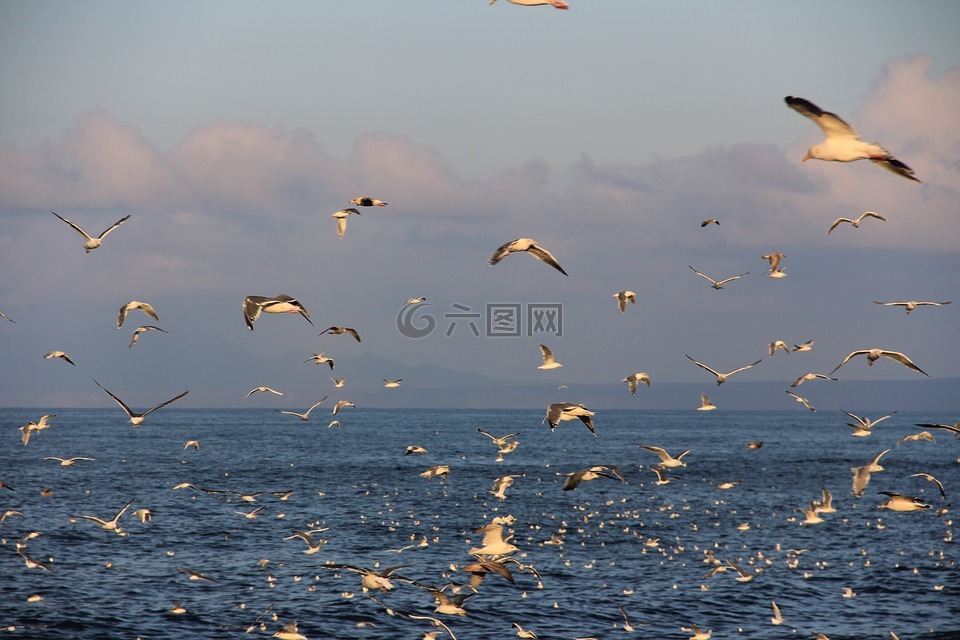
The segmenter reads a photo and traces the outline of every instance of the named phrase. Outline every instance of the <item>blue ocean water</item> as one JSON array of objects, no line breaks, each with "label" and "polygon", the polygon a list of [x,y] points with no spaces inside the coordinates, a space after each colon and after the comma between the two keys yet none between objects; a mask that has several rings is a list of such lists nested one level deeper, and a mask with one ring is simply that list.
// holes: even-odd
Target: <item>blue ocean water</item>
[{"label": "blue ocean water", "polygon": [[[937,442],[897,442],[920,422],[943,422],[943,416],[899,414],[877,426],[870,437],[852,438],[846,416],[835,412],[597,411],[595,438],[578,422],[564,422],[552,434],[540,411],[344,410],[333,428],[324,404],[305,422],[269,409],[207,410],[160,409],[135,429],[120,410],[58,410],[50,426],[22,446],[17,427],[41,416],[36,410],[0,409],[0,479],[13,489],[0,489],[0,511],[21,511],[0,524],[0,638],[218,638],[271,635],[292,619],[307,638],[421,638],[432,625],[400,614],[440,616],[460,640],[516,637],[515,622],[545,638],[689,638],[693,623],[719,638],[789,638],[821,633],[837,639],[960,638],[960,581],[952,511],[936,515],[960,490],[960,441],[943,431],[932,432]],[[395,573],[430,586],[467,582],[468,549],[481,543],[477,527],[510,515],[517,558],[540,573],[514,571],[515,585],[491,574],[465,603],[466,617],[438,615],[430,592],[402,580],[375,601],[362,592],[358,573],[322,568],[329,563],[369,568],[402,565]],[[658,486],[649,467],[659,459],[638,445],[657,445],[672,453],[690,449],[668,484]],[[564,493],[562,475],[596,464],[617,465],[627,482],[599,478]],[[918,495],[934,507],[926,512],[898,513],[878,509],[882,490]],[[861,498],[851,492],[851,470],[891,447]],[[802,512],[827,487],[838,511],[824,515],[822,524],[802,525]],[[305,542],[283,538],[312,526],[330,528],[317,536],[330,540],[319,553],[307,556]],[[519,432],[519,447],[498,463],[494,446],[477,428],[499,435]],[[119,519],[124,536],[75,516],[92,515],[108,520],[129,501],[132,507]],[[710,558],[737,563],[754,578],[741,583],[732,569],[708,577]],[[49,564],[52,572],[26,566],[15,545],[31,531],[41,534],[23,542],[26,555]],[[502,501],[489,493],[497,476],[518,475]],[[286,499],[265,493],[249,504],[233,494],[201,491],[294,492]],[[439,463],[451,468],[446,479],[420,477],[420,473]],[[66,468],[44,456],[96,458]],[[910,474],[931,473],[945,485],[947,501],[933,484]],[[181,567],[201,572],[217,582],[191,581]],[[785,624],[771,625],[772,600],[780,606]],[[142,525],[132,511],[149,508],[153,520]],[[618,605],[625,608],[636,631],[626,632]],[[427,448],[426,454],[403,455],[413,443]],[[240,514],[263,506],[255,520]],[[544,544],[558,533],[563,545]],[[169,613],[178,602],[188,613]],[[183,446],[196,439],[200,450]]]}]

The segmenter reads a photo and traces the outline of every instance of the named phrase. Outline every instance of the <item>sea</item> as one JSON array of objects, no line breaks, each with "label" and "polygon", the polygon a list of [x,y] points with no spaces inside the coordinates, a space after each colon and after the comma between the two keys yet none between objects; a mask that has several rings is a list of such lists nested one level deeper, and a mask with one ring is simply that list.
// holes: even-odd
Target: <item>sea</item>
[{"label": "sea", "polygon": [[[960,577],[952,502],[960,493],[960,441],[947,431],[928,429],[935,441],[900,439],[923,430],[916,423],[955,421],[941,415],[899,413],[877,425],[868,437],[853,437],[841,412],[777,411],[595,411],[596,436],[578,421],[562,422],[551,432],[542,410],[402,410],[345,408],[334,418],[326,402],[305,421],[272,409],[159,409],[136,429],[119,409],[57,409],[49,427],[22,444],[18,426],[40,419],[41,409],[0,408],[0,513],[13,510],[0,525],[0,638],[155,639],[270,637],[295,620],[299,634],[309,639],[420,638],[499,639],[517,637],[519,626],[541,638],[691,638],[695,628],[715,638],[809,638],[819,633],[833,640],[960,639]],[[512,580],[491,572],[462,604],[465,616],[436,613],[432,588],[469,595],[467,566],[494,518],[515,547]],[[600,477],[564,492],[565,475],[595,465],[615,466],[624,478]],[[640,445],[659,446],[674,455],[690,450],[662,485],[650,469],[660,458]],[[931,508],[907,513],[880,509],[888,491],[917,496]],[[852,495],[851,471],[888,449],[862,496]],[[363,592],[359,570],[391,571],[392,590]],[[820,514],[823,523],[801,524],[824,488],[832,494],[835,512]],[[497,460],[497,447],[478,428],[498,436],[516,433],[517,449]],[[312,556],[294,532],[312,530],[327,543]],[[81,516],[111,520],[127,503],[117,533]],[[514,476],[502,500],[491,494],[496,478]],[[437,464],[450,467],[446,478],[420,475]],[[63,467],[50,457],[94,457]],[[947,497],[931,482],[916,473],[929,474],[941,481]],[[31,569],[18,551],[49,567]],[[772,624],[774,601],[782,612],[783,624]],[[133,512],[147,508],[152,518],[144,523]],[[212,579],[192,581],[188,569]],[[404,454],[410,444],[428,452]]]}]

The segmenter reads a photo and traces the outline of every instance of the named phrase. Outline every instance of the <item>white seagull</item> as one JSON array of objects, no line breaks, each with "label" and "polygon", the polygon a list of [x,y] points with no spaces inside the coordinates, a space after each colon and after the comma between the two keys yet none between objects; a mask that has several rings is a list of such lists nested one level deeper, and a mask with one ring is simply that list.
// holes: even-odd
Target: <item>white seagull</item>
[{"label": "white seagull", "polygon": [[117,532],[118,534],[122,534],[123,530],[118,525],[119,518],[126,512],[133,503],[132,500],[122,507],[111,520],[105,520],[92,516],[83,515],[73,516],[75,518],[86,519],[94,522],[101,526],[104,530]]},{"label": "white seagull", "polygon": [[634,395],[640,382],[644,383],[647,387],[651,387],[651,380],[648,374],[644,372],[637,372],[628,376],[621,381],[624,383],[628,383],[631,395]]},{"label": "white seagull", "polygon": [[301,421],[305,421],[309,420],[310,413],[318,406],[324,401],[326,400],[327,396],[326,396],[314,404],[303,414],[291,411],[281,410],[277,409],[276,411],[284,414],[291,415],[299,417]]},{"label": "white seagull", "polygon": [[895,415],[897,410],[876,420],[871,420],[841,409],[841,411],[851,418],[855,420],[857,424],[848,423],[847,425],[854,429],[852,436],[860,437],[869,436],[873,427],[885,420]]},{"label": "white seagull", "polygon": [[318,354],[314,354],[303,363],[305,363],[313,361],[316,365],[328,364],[331,370],[334,368],[335,364],[334,359],[325,356],[326,351],[324,350]]},{"label": "white seagull", "polygon": [[128,312],[134,310],[139,309],[155,320],[160,321],[153,307],[148,303],[147,303],[134,300],[120,307],[118,314],[117,326],[118,330],[121,328]]},{"label": "white seagull", "polygon": [[659,465],[667,468],[682,467],[686,466],[682,459],[690,450],[685,450],[676,456],[672,456],[665,450],[659,447],[646,445],[640,445],[641,448],[654,453],[658,455],[662,461]]},{"label": "white seagull", "polygon": [[930,376],[917,366],[903,353],[875,348],[853,351],[836,367],[829,373],[832,374],[856,356],[867,355],[868,366],[872,366],[879,358],[884,357],[900,363],[908,368],[919,372],[928,377]]},{"label": "white seagull", "polygon": [[720,373],[708,366],[698,361],[686,354],[684,354],[686,357],[697,365],[715,375],[717,385],[724,383],[728,377],[738,372],[743,371],[759,364],[762,360],[758,360],[753,363],[736,369],[727,373]]},{"label": "white seagull", "polygon": [[625,311],[628,301],[632,304],[636,304],[636,293],[629,290],[623,290],[612,295],[612,297],[617,298],[618,303],[618,307],[621,313]]},{"label": "white seagull", "polygon": [[799,403],[804,405],[808,410],[812,411],[816,411],[815,407],[805,398],[797,394],[792,392],[788,389],[785,389],[785,392],[792,397]]},{"label": "white seagull", "polygon": [[862,466],[850,468],[853,473],[852,484],[853,495],[857,498],[861,496],[869,483],[872,473],[885,470],[879,463],[880,459],[893,448],[889,448],[880,452],[869,462]]},{"label": "white seagull", "polygon": [[330,216],[336,219],[337,223],[337,231],[339,239],[343,237],[346,229],[346,219],[351,214],[361,215],[359,211],[355,208],[348,208],[336,212]]},{"label": "white seagull", "polygon": [[59,358],[75,366],[75,364],[69,356],[65,352],[58,350],[47,352],[42,358],[47,359]]},{"label": "white seagull", "polygon": [[701,411],[708,411],[713,410],[717,408],[715,404],[710,400],[706,394],[701,393],[701,406],[696,410]]},{"label": "white seagull", "polygon": [[800,385],[804,382],[816,379],[822,379],[830,381],[836,381],[838,380],[827,375],[813,372],[809,372],[797,378],[794,382],[789,385],[791,387],[796,387]]},{"label": "white seagull", "polygon": [[137,328],[132,335],[131,340],[127,348],[130,348],[139,341],[140,334],[150,331],[158,331],[168,333],[168,332],[159,327],[152,325],[144,325]]},{"label": "white seagull", "polygon": [[326,329],[317,335],[331,334],[329,335],[341,335],[346,333],[352,336],[357,342],[361,342],[360,336],[355,329],[348,327],[331,326]]},{"label": "white seagull", "polygon": [[700,276],[711,282],[711,286],[716,290],[724,289],[723,284],[739,279],[750,273],[748,272],[727,278],[720,281],[717,281],[693,268],[692,266],[688,265],[690,269]]},{"label": "white seagull", "polygon": [[55,212],[51,211],[51,213],[60,219],[86,238],[84,246],[86,254],[101,246],[103,240],[109,233],[129,219],[130,215],[123,217],[106,230],[101,233],[97,238],[91,236],[76,224],[64,218]]},{"label": "white seagull", "polygon": [[85,457],[81,457],[63,458],[52,456],[42,458],[45,460],[55,460],[59,462],[60,466],[66,467],[67,466],[74,466],[77,461],[92,461],[96,459]]},{"label": "white seagull", "polygon": [[259,317],[261,312],[272,313],[297,313],[301,315],[312,325],[308,312],[298,300],[286,294],[280,294],[274,297],[254,296],[247,296],[244,301],[243,308],[246,325],[252,332],[254,323]]},{"label": "white seagull", "polygon": [[511,253],[522,251],[527,252],[560,272],[566,276],[567,274],[548,250],[536,244],[534,240],[530,238],[519,238],[501,246],[493,253],[488,262],[491,266],[496,264]]},{"label": "white seagull", "polygon": [[881,494],[888,496],[887,500],[877,507],[900,512],[908,512],[931,509],[931,505],[923,502],[920,498],[913,496],[891,492],[883,491]]},{"label": "white seagull", "polygon": [[595,412],[588,410],[583,404],[559,403],[553,403],[548,406],[547,412],[541,423],[548,422],[552,431],[554,431],[558,423],[564,421],[578,419],[582,421],[592,433],[596,436],[595,428],[592,421]]},{"label": "white seagull", "polygon": [[367,207],[372,206],[383,207],[388,205],[388,203],[377,199],[365,196],[354,198],[349,201],[349,202],[358,206],[362,206]]},{"label": "white seagull", "polygon": [[938,302],[928,301],[914,301],[892,302],[888,302],[874,301],[874,303],[886,306],[901,306],[905,308],[907,315],[909,313],[919,306],[939,306],[951,304],[951,301]]},{"label": "white seagull", "polygon": [[562,367],[563,365],[555,360],[553,351],[543,344],[539,345],[542,355],[543,364],[540,365],[536,368],[543,370],[549,370]]},{"label": "white seagull", "polygon": [[919,183],[911,168],[897,159],[879,144],[864,142],[856,131],[846,122],[835,114],[823,110],[812,102],[798,97],[789,96],[785,98],[786,105],[816,123],[825,135],[824,141],[811,147],[802,160],[815,159],[828,161],[849,162],[867,159],[887,170]]},{"label": "white seagull", "polygon": [[399,387],[402,382],[402,378],[397,378],[399,379],[393,380],[383,379],[385,388],[395,388]]},{"label": "white seagull", "polygon": [[845,222],[851,224],[853,228],[858,228],[864,219],[872,217],[885,222],[886,218],[872,211],[867,211],[862,214],[856,219],[852,219],[841,217],[835,220],[828,229],[828,235],[839,225]]},{"label": "white seagull", "polygon": [[139,413],[135,412],[120,399],[115,395],[98,383],[95,379],[95,383],[120,405],[127,414],[134,427],[140,426],[148,415],[154,411],[160,408],[170,404],[188,394],[188,390],[171,399],[154,406],[143,413]]},{"label": "white seagull", "polygon": [[260,386],[250,390],[244,397],[245,398],[249,397],[255,393],[262,392],[268,392],[276,395],[283,396],[284,394],[283,392],[277,391],[269,387],[264,386]]}]

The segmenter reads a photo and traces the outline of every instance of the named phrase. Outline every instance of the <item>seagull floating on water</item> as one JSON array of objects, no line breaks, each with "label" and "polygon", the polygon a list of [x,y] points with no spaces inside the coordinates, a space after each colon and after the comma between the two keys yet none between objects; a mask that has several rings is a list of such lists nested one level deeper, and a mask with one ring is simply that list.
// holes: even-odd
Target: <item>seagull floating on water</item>
[{"label": "seagull floating on water", "polygon": [[845,222],[851,224],[853,228],[859,228],[860,224],[867,218],[875,218],[886,223],[886,218],[872,211],[867,211],[862,214],[856,219],[852,219],[841,217],[835,220],[828,229],[828,235],[839,225]]},{"label": "seagull floating on water", "polygon": [[816,159],[828,161],[849,162],[866,159],[887,170],[919,183],[911,168],[897,159],[879,144],[864,142],[853,128],[836,114],[825,111],[808,100],[788,95],[785,99],[787,106],[816,123],[825,135],[824,141],[811,147],[802,160]]},{"label": "seagull floating on water", "polygon": [[51,213],[60,219],[86,238],[84,246],[86,254],[101,246],[103,239],[112,231],[129,219],[130,215],[125,216],[119,220],[110,227],[104,231],[96,238],[93,237],[76,224],[64,218],[55,212],[51,211]]},{"label": "seagull floating on water", "polygon": [[537,245],[533,239],[529,238],[519,238],[501,246],[493,253],[488,262],[492,267],[512,252],[527,252],[539,260],[547,264],[560,272],[566,276],[568,275],[559,264],[553,255],[546,249]]},{"label": "seagull floating on water", "polygon": [[270,313],[297,313],[301,315],[312,325],[308,312],[298,300],[286,294],[280,294],[274,297],[254,296],[247,296],[244,301],[243,310],[246,324],[252,332],[253,324],[259,317],[261,312]]}]

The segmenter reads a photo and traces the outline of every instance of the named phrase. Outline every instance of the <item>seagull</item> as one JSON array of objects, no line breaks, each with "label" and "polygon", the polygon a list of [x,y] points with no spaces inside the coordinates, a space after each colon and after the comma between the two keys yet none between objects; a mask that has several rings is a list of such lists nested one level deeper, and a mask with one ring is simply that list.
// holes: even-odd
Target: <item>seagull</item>
[{"label": "seagull", "polygon": [[449,465],[436,465],[431,467],[430,467],[425,471],[419,474],[421,477],[428,478],[440,477],[445,480],[450,471]]},{"label": "seagull", "polygon": [[683,467],[687,465],[681,460],[691,450],[685,450],[675,457],[671,456],[667,451],[659,447],[646,445],[640,445],[641,448],[654,453],[658,455],[662,461],[661,466],[668,468]]},{"label": "seagull", "polygon": [[424,447],[417,445],[410,445],[406,447],[404,455],[409,455],[414,453],[417,454],[424,454],[428,452]]},{"label": "seagull", "polygon": [[51,456],[43,458],[45,460],[54,460],[59,461],[60,465],[64,467],[69,466],[74,466],[77,461],[92,461],[96,459],[87,457],[83,457],[63,458]]},{"label": "seagull", "polygon": [[761,255],[761,259],[768,260],[770,266],[770,270],[771,274],[778,271],[778,266],[781,260],[787,256],[781,253],[770,253],[770,254]]},{"label": "seagull", "polygon": [[259,514],[267,505],[263,505],[256,508],[249,512],[237,511],[233,512],[246,517],[246,518],[251,520],[256,519]]},{"label": "seagull", "polygon": [[474,530],[474,533],[483,533],[482,546],[473,548],[467,552],[471,555],[496,556],[507,555],[519,550],[519,549],[508,541],[513,537],[511,533],[505,539],[503,536],[503,525],[496,523],[491,523]]},{"label": "seagull", "polygon": [[346,218],[351,214],[361,215],[359,211],[355,208],[348,208],[336,212],[330,216],[336,219],[337,223],[337,231],[339,239],[343,237],[346,229]]},{"label": "seagull", "polygon": [[592,421],[595,412],[588,410],[583,404],[559,403],[553,403],[548,406],[547,412],[541,423],[548,422],[553,432],[559,422],[570,420],[579,419],[583,422],[592,433],[596,436],[595,428]]},{"label": "seagull", "polygon": [[786,343],[781,340],[776,340],[768,345],[769,355],[772,356],[774,355],[777,349],[782,349],[785,353],[789,354],[790,350]]},{"label": "seagull", "polygon": [[318,365],[324,364],[328,364],[331,370],[334,368],[335,364],[334,359],[325,356],[326,351],[324,350],[318,354],[314,354],[303,363],[306,363],[312,361]]},{"label": "seagull", "polygon": [[319,552],[328,540],[319,538],[315,540],[311,534],[327,531],[329,528],[323,528],[307,531],[294,531],[292,535],[282,538],[285,540],[289,540],[297,538],[301,539],[308,545],[307,549],[303,550],[303,554],[313,555]]},{"label": "seagull", "polygon": [[14,320],[1,312],[0,313],[0,318],[2,318],[7,320],[13,323],[17,323]]},{"label": "seagull", "polygon": [[245,398],[249,397],[255,393],[262,392],[268,392],[283,397],[284,393],[265,386],[260,386],[250,390],[244,397]]},{"label": "seagull", "polygon": [[252,332],[253,324],[258,318],[262,312],[271,313],[297,313],[301,315],[312,325],[308,312],[298,300],[285,294],[279,294],[275,297],[247,296],[244,301],[243,310],[246,324]]},{"label": "seagull", "polygon": [[140,335],[145,332],[152,331],[158,331],[168,333],[168,332],[159,327],[152,325],[144,325],[135,329],[128,347],[129,348],[133,346],[138,342]]},{"label": "seagull", "polygon": [[524,628],[519,624],[515,622],[511,624],[518,630],[516,634],[519,638],[536,640],[539,638],[536,633],[530,630]]},{"label": "seagull", "polygon": [[501,246],[493,253],[488,262],[491,266],[496,264],[512,252],[524,251],[529,253],[536,258],[546,263],[566,276],[568,275],[562,268],[551,253],[544,248],[537,245],[533,239],[527,238],[519,238]]},{"label": "seagull", "polygon": [[771,601],[772,606],[773,610],[773,617],[771,617],[771,623],[775,625],[781,625],[784,621],[779,608],[775,601]]},{"label": "seagull", "polygon": [[199,441],[195,440],[189,440],[184,443],[183,449],[185,450],[192,447],[194,450],[199,451],[200,446]]},{"label": "seagull", "polygon": [[377,199],[364,196],[350,199],[349,203],[354,204],[358,206],[362,206],[367,207],[372,206],[383,207],[388,205],[388,203]]},{"label": "seagull", "polygon": [[879,460],[892,449],[887,449],[877,454],[872,460],[865,465],[851,468],[853,475],[853,493],[855,497],[860,497],[863,493],[870,480],[871,474],[875,472],[883,471],[885,469],[879,464]]},{"label": "seagull", "polygon": [[590,467],[568,474],[562,474],[567,477],[562,487],[562,491],[569,491],[577,489],[581,482],[593,480],[601,477],[613,479],[619,479],[621,483],[625,483],[624,477],[621,471],[616,467],[612,465],[594,465]]},{"label": "seagull", "polygon": [[93,381],[122,407],[129,417],[134,427],[140,426],[144,421],[147,415],[160,408],[170,404],[188,394],[188,390],[171,399],[155,406],[142,413],[137,413],[131,410],[125,403],[95,380]]},{"label": "seagull", "polygon": [[191,581],[198,581],[219,582],[217,580],[199,572],[193,570],[178,566],[177,568],[181,571],[187,574]]},{"label": "seagull", "polygon": [[428,299],[424,296],[419,296],[421,297],[410,298],[407,300],[405,304],[418,304],[427,300]]},{"label": "seagull", "polygon": [[713,410],[717,408],[715,404],[708,399],[707,394],[701,393],[701,406],[696,410],[701,411],[708,411]]},{"label": "seagull", "polygon": [[846,162],[868,159],[881,167],[913,181],[920,182],[914,175],[914,171],[904,163],[898,160],[879,144],[864,142],[853,128],[841,118],[830,112],[824,111],[816,105],[802,98],[790,96],[785,98],[786,105],[816,123],[824,133],[825,139],[822,143],[815,145],[808,150],[802,161],[813,159],[829,161]]},{"label": "seagull", "polygon": [[832,381],[837,381],[837,379],[824,374],[809,372],[797,378],[794,382],[789,385],[791,388],[796,387],[800,385],[804,382],[816,379],[822,379]]},{"label": "seagull", "polygon": [[318,335],[330,334],[331,335],[340,335],[346,333],[352,335],[357,342],[361,342],[360,336],[356,330],[352,328],[346,327],[331,326],[319,334]]},{"label": "seagull", "polygon": [[396,388],[400,386],[402,379],[398,379],[394,380],[383,379],[385,388]]},{"label": "seagull", "polygon": [[518,477],[522,477],[526,474],[515,474],[511,475],[506,475],[496,478],[494,482],[493,489],[487,492],[501,500],[506,499],[505,490],[514,484],[514,478]]},{"label": "seagull", "polygon": [[338,414],[341,409],[345,407],[355,407],[355,404],[347,400],[340,400],[335,405],[332,413],[334,415]]},{"label": "seagull", "polygon": [[803,404],[808,410],[812,411],[816,411],[815,407],[805,398],[797,394],[792,392],[788,389],[785,389],[785,392],[792,397],[799,403]]},{"label": "seagull", "polygon": [[65,352],[58,350],[47,352],[42,358],[47,359],[59,358],[75,366],[75,364],[69,356]]},{"label": "seagull", "polygon": [[874,348],[853,351],[836,367],[830,373],[831,375],[853,358],[860,355],[866,355],[869,367],[873,365],[875,361],[882,357],[888,358],[902,364],[908,368],[919,372],[928,377],[930,376],[917,366],[906,356],[902,353]]},{"label": "seagull", "polygon": [[651,380],[648,374],[644,372],[636,372],[623,379],[622,382],[628,384],[631,394],[634,395],[640,382],[644,383],[647,387],[651,387]]},{"label": "seagull", "polygon": [[941,306],[951,304],[951,301],[938,302],[926,301],[916,301],[894,302],[884,302],[874,301],[874,303],[886,306],[903,306],[908,314],[919,306]]},{"label": "seagull", "polygon": [[845,222],[851,224],[855,228],[859,228],[859,227],[863,220],[869,217],[875,218],[885,222],[886,218],[871,211],[867,211],[859,216],[857,219],[850,219],[842,217],[835,220],[828,229],[828,235],[840,224]]},{"label": "seagull", "polygon": [[762,361],[760,359],[753,363],[739,368],[724,374],[720,373],[706,365],[685,354],[686,357],[697,365],[715,375],[717,385],[724,383],[729,376],[757,365]]},{"label": "seagull", "polygon": [[299,417],[301,421],[305,421],[309,420],[310,413],[318,406],[324,401],[326,400],[327,396],[324,396],[321,400],[311,406],[305,413],[301,414],[296,412],[290,411],[281,410],[277,409],[278,412]]},{"label": "seagull", "polygon": [[927,431],[921,431],[921,432],[914,434],[907,435],[900,439],[897,444],[898,446],[908,441],[916,441],[923,440],[931,442],[936,442],[935,437]]},{"label": "seagull", "polygon": [[[508,0],[510,3],[523,6],[536,6],[549,5],[561,10],[569,10],[569,5],[562,0]],[[490,5],[494,4],[497,0],[491,0]]]},{"label": "seagull", "polygon": [[930,482],[934,483],[939,490],[941,497],[946,501],[946,496],[944,488],[942,484],[938,479],[931,475],[926,473],[919,473],[913,474],[907,477],[921,477]]},{"label": "seagull", "polygon": [[714,224],[718,226],[719,226],[720,222],[716,219],[714,219],[710,218],[712,219],[707,219],[701,222],[700,226],[702,227],[702,228],[707,226],[710,224]]},{"label": "seagull", "polygon": [[690,269],[700,276],[711,282],[711,286],[716,290],[724,289],[723,284],[739,279],[750,273],[748,272],[727,278],[720,281],[717,281],[693,268],[692,266],[688,265]]},{"label": "seagull", "polygon": [[956,436],[960,435],[960,422],[958,422],[953,425],[936,423],[915,423],[915,426],[923,428],[932,428],[945,430],[951,432]]},{"label": "seagull", "polygon": [[273,637],[279,640],[307,640],[307,637],[298,632],[298,627],[296,619],[285,624],[280,630],[273,634]]},{"label": "seagull", "polygon": [[931,505],[925,503],[918,497],[892,492],[882,491],[881,494],[888,496],[887,500],[878,506],[878,508],[901,512],[907,512],[931,509]]},{"label": "seagull", "polygon": [[672,479],[666,476],[663,469],[662,465],[656,464],[658,465],[648,466],[647,469],[655,473],[657,477],[656,485],[659,486],[665,485],[670,483]]},{"label": "seagull", "polygon": [[856,430],[851,435],[853,436],[862,437],[870,435],[872,428],[884,420],[896,415],[896,411],[873,421],[865,417],[859,416],[841,409],[841,411],[856,421],[856,424],[847,423],[848,425]]},{"label": "seagull", "polygon": [[49,563],[46,564],[29,556],[21,549],[16,552],[24,559],[27,568],[30,569],[39,568],[48,571],[53,571]]},{"label": "seagull", "polygon": [[92,521],[100,525],[104,530],[111,531],[115,531],[119,534],[121,534],[122,530],[118,525],[118,520],[128,509],[132,505],[133,501],[130,501],[123,507],[117,513],[111,520],[107,521],[93,516],[81,515],[73,517]]},{"label": "seagull", "polygon": [[56,414],[47,414],[42,416],[38,422],[31,421],[27,424],[19,427],[22,435],[22,441],[25,446],[29,443],[30,438],[33,432],[38,432],[49,428],[50,426],[48,422],[51,418],[56,417]]},{"label": "seagull", "polygon": [[801,510],[805,515],[805,520],[800,523],[802,525],[808,525],[821,523],[825,521],[819,517],[815,502],[811,503],[809,510],[801,508]]},{"label": "seagull", "polygon": [[86,238],[86,243],[84,244],[85,252],[89,253],[93,250],[101,246],[103,240],[109,233],[129,219],[130,215],[123,217],[106,230],[101,233],[97,238],[91,236],[76,224],[64,218],[55,212],[51,211],[51,213],[70,226]]},{"label": "seagull", "polygon": [[621,313],[625,311],[628,301],[632,304],[636,304],[636,293],[629,290],[623,290],[612,295],[612,297],[617,298],[618,302],[618,307]]},{"label": "seagull", "polygon": [[832,505],[833,497],[830,491],[824,487],[821,491],[821,501],[814,503],[816,504],[815,511],[818,513],[833,513],[837,511]]},{"label": "seagull", "polygon": [[800,345],[795,345],[792,349],[793,352],[804,352],[811,351],[813,346],[814,342],[813,340],[809,340]]},{"label": "seagull", "polygon": [[118,330],[121,328],[128,312],[134,310],[139,309],[155,320],[160,321],[153,307],[148,303],[147,303],[134,300],[120,307],[118,314],[117,326]]},{"label": "seagull", "polygon": [[539,345],[542,354],[543,364],[537,367],[538,369],[545,370],[549,370],[562,367],[561,363],[555,361],[553,351],[543,344]]},{"label": "seagull", "polygon": [[702,631],[696,624],[692,624],[691,627],[681,627],[681,630],[693,633],[689,640],[709,640],[712,635],[712,630]]},{"label": "seagull", "polygon": [[335,378],[331,377],[330,379],[334,384],[335,388],[343,388],[346,378],[347,377]]}]

